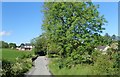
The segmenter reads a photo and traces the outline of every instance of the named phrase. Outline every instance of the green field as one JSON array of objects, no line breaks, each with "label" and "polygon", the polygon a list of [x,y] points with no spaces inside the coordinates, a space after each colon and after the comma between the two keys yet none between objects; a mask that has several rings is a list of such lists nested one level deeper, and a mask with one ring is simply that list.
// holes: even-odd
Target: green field
[{"label": "green field", "polygon": [[2,55],[2,59],[6,59],[12,61],[16,61],[14,60],[18,57],[22,57],[24,55],[33,54],[35,52],[31,51],[21,51],[13,49],[2,49],[2,51],[0,51],[0,55]]}]

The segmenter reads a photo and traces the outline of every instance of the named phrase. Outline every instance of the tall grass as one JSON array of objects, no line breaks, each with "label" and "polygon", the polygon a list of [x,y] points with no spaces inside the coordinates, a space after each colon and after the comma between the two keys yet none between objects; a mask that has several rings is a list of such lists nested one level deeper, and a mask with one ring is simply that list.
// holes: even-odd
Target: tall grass
[{"label": "tall grass", "polygon": [[54,75],[112,75],[108,77],[113,77],[113,75],[116,75],[114,77],[120,77],[120,69],[116,67],[115,68],[116,61],[114,59],[110,60],[110,57],[107,55],[101,55],[99,56],[98,56],[96,61],[92,64],[83,64],[85,63],[81,64],[77,64],[77,65],[70,68],[68,68],[63,65],[63,68],[59,68],[59,59],[52,59],[49,64],[49,68],[50,70],[53,74]]},{"label": "tall grass", "polygon": [[54,75],[93,75],[93,71],[90,71],[94,68],[93,67],[92,65],[86,65],[82,64],[84,65],[80,64],[76,66],[71,68],[67,68],[65,67],[61,69],[59,69],[59,67],[55,61],[53,60],[52,60],[49,65],[50,70],[53,74]]}]

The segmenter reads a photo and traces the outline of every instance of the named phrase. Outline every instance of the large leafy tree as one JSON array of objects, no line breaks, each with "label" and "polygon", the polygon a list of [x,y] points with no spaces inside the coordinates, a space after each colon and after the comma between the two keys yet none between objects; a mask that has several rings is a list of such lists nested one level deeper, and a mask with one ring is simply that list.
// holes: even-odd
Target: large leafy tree
[{"label": "large leafy tree", "polygon": [[[79,60],[84,60],[86,59],[89,54],[90,56],[92,52],[96,45],[97,46],[100,42],[100,32],[101,34],[104,29],[103,26],[107,22],[104,17],[100,15],[97,9],[100,6],[96,6],[91,2],[64,2],[58,3],[60,2],[53,3],[55,2],[51,2],[49,3],[45,3],[44,5],[44,9],[43,11],[45,16],[44,19],[43,28],[49,37],[50,42],[54,42],[57,46],[56,49],[58,49],[61,57],[64,58],[71,57],[73,61],[79,58]],[[81,57],[82,56],[84,57]]]}]

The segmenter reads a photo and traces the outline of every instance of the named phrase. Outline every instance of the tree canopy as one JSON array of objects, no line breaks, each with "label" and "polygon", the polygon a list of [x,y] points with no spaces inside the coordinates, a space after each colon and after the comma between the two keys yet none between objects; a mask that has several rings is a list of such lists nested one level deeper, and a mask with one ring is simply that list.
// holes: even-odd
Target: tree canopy
[{"label": "tree canopy", "polygon": [[9,48],[9,46],[7,42],[1,41],[0,42],[0,48]]},{"label": "tree canopy", "polygon": [[16,43],[8,43],[4,41],[0,41],[0,48],[16,48]]},{"label": "tree canopy", "polygon": [[9,43],[9,48],[16,48],[16,44],[14,43]]},{"label": "tree canopy", "polygon": [[31,40],[31,44],[35,46],[34,50],[36,54],[39,54],[40,55],[39,53],[43,53],[41,54],[42,55],[46,54],[47,50],[47,42],[46,35],[44,34],[41,35]]},{"label": "tree canopy", "polygon": [[57,46],[56,48],[60,50],[59,53],[62,55],[60,56],[66,58],[64,57],[74,56],[74,57],[78,54],[86,54],[90,55],[95,46],[99,44],[100,34],[105,28],[102,26],[107,22],[104,17],[100,15],[98,10],[96,9],[100,6],[96,6],[91,2],[66,2],[56,3],[52,2],[50,3],[45,3],[44,5],[44,9],[43,11],[45,15],[43,26],[43,28],[50,38],[49,40],[52,42],[54,42]]}]

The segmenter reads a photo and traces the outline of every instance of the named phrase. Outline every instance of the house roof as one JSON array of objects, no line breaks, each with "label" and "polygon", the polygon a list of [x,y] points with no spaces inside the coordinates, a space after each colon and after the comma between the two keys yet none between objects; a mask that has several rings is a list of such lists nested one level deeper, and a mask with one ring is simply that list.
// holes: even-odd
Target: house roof
[{"label": "house roof", "polygon": [[98,46],[97,49],[101,49],[103,50],[107,47],[105,46]]},{"label": "house roof", "polygon": [[25,46],[33,46],[29,43],[25,43]]},{"label": "house roof", "polygon": [[27,43],[23,44],[25,43],[21,43],[20,47],[23,48],[29,48],[29,47],[33,45],[29,43]]}]

